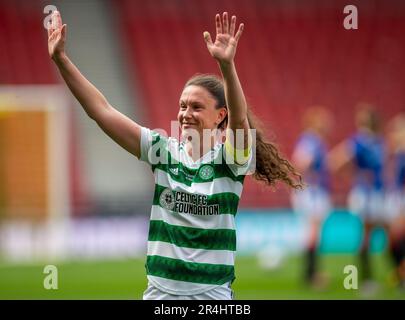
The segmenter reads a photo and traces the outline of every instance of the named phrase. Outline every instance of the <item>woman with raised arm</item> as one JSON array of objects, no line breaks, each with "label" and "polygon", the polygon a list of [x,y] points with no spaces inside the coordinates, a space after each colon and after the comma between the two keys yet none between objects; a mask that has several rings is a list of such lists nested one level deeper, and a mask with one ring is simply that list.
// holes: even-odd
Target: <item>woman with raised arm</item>
[{"label": "woman with raised arm", "polygon": [[262,132],[257,130],[251,134],[249,129],[255,129],[236,71],[234,61],[237,45],[243,30],[242,23],[236,32],[236,16],[231,17],[230,23],[226,11],[223,16],[215,15],[217,37],[212,41],[209,32],[203,32],[209,53],[218,63],[223,79],[213,75],[196,75],[187,81],[181,94],[177,118],[182,132],[180,141],[140,126],[113,108],[99,91],[84,78],[65,54],[66,26],[62,24],[60,14],[55,11],[49,34],[49,54],[55,62],[68,86],[88,114],[108,135],[129,152],[151,165],[155,180],[155,189],[150,221],[146,265],[148,287],[144,294],[143,299],[232,299],[231,283],[234,279],[234,264],[236,245],[235,216],[242,191],[245,175],[251,172],[254,178],[272,186],[279,180],[294,188],[302,187],[300,176],[286,159],[282,158],[274,145],[265,141]]}]

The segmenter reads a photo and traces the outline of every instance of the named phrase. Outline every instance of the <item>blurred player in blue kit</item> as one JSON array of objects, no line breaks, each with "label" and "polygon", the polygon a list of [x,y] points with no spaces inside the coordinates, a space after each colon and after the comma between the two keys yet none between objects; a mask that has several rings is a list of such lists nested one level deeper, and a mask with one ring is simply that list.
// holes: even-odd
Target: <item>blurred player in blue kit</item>
[{"label": "blurred player in blue kit", "polygon": [[321,287],[325,285],[324,279],[318,271],[317,254],[320,241],[320,232],[323,222],[331,209],[329,178],[326,160],[327,150],[326,139],[331,127],[332,122],[332,118],[329,112],[323,107],[317,106],[308,109],[303,117],[304,131],[300,136],[293,152],[293,161],[297,169],[303,174],[304,180],[307,186],[303,191],[294,192],[291,199],[294,211],[299,214],[303,214],[309,226],[309,230],[305,253],[305,282],[315,287]]},{"label": "blurred player in blue kit", "polygon": [[351,190],[348,196],[348,206],[350,211],[354,214],[358,215],[363,222],[364,230],[363,238],[359,252],[360,271],[360,275],[363,281],[363,288],[367,291],[372,291],[376,284],[372,281],[372,272],[370,263],[369,250],[371,233],[375,227],[380,226],[386,227],[388,222],[384,203],[384,169],[386,158],[386,147],[384,139],[381,133],[380,119],[378,115],[370,106],[363,105],[359,107],[355,117],[356,123],[356,132],[350,137],[336,146],[329,154],[330,167],[335,174],[348,164],[352,164],[353,176],[353,181]]},{"label": "blurred player in blue kit", "polygon": [[388,138],[390,153],[393,163],[393,174],[389,190],[386,201],[387,205],[386,209],[390,220],[389,233],[389,240],[390,251],[395,267],[395,281],[401,289],[405,290],[405,112],[398,115],[389,123]]}]

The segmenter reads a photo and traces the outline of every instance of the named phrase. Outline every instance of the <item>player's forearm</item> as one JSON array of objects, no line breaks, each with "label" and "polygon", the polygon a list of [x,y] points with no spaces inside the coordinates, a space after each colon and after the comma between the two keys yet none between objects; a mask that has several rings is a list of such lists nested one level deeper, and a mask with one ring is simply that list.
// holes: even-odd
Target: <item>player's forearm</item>
[{"label": "player's forearm", "polygon": [[106,99],[97,88],[86,79],[68,57],[64,54],[53,59],[66,83],[73,95],[74,95],[90,118],[97,120],[98,116],[110,107]]},{"label": "player's forearm", "polygon": [[234,62],[227,64],[219,64],[220,68],[224,81],[225,96],[227,101],[229,128],[234,129],[244,128],[244,124],[247,118],[247,105],[243,90],[237,74]]}]

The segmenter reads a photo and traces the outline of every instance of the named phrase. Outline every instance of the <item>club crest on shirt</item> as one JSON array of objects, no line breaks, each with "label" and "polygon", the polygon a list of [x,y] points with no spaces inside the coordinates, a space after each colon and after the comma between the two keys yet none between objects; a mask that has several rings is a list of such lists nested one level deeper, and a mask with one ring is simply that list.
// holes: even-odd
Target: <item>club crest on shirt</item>
[{"label": "club crest on shirt", "polygon": [[159,200],[160,205],[164,208],[170,210],[171,210],[174,208],[175,204],[175,198],[174,194],[171,189],[167,188],[161,193]]},{"label": "club crest on shirt", "polygon": [[204,180],[208,180],[212,178],[214,174],[214,170],[212,166],[210,165],[205,165],[201,167],[199,173],[200,178]]},{"label": "club crest on shirt", "polygon": [[178,175],[179,172],[179,168],[177,167],[170,167],[169,169],[172,174],[177,175]]}]

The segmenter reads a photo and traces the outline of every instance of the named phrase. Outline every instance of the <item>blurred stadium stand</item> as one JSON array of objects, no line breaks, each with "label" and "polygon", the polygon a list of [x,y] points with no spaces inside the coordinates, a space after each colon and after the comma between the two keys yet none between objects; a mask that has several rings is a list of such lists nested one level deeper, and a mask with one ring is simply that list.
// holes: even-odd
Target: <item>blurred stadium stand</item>
[{"label": "blurred stadium stand", "polygon": [[[355,1],[351,1],[359,10],[359,29],[354,31],[345,30],[342,25],[346,1],[316,1],[218,0],[196,1],[167,0],[153,1],[130,0],[112,1],[121,16],[122,41],[130,59],[129,64],[148,111],[148,125],[154,128],[163,128],[170,133],[170,121],[176,119],[178,98],[186,80],[196,73],[219,73],[217,66],[207,51],[202,35],[203,31],[207,30],[214,34],[213,16],[218,12],[227,11],[245,23],[245,34],[240,43],[236,60],[239,74],[251,107],[263,121],[264,126],[288,157],[300,132],[301,116],[305,108],[321,104],[333,111],[335,122],[332,143],[340,141],[354,130],[353,110],[358,103],[365,102],[372,104],[388,119],[404,107],[405,95],[403,88],[405,68],[402,58],[405,54],[405,43],[401,40],[405,29],[404,9],[404,2],[397,1]],[[251,180],[247,179],[242,201],[243,207],[284,207],[289,205],[287,192],[281,191],[274,193]],[[344,192],[348,186],[347,176],[344,183],[340,180],[335,184],[337,202],[344,205]]]},{"label": "blurred stadium stand", "polygon": [[[179,97],[185,81],[196,73],[218,73],[218,67],[207,51],[202,34],[207,29],[213,37],[215,30],[213,18],[217,12],[227,11],[238,16],[239,22],[244,22],[246,27],[238,49],[236,61],[240,78],[250,105],[262,121],[271,139],[275,140],[286,155],[290,155],[301,128],[301,115],[307,107],[321,104],[333,111],[336,120],[330,144],[338,142],[354,130],[353,110],[359,102],[374,104],[386,120],[404,108],[405,94],[404,34],[405,26],[405,1],[400,1],[354,0],[349,2],[359,8],[359,29],[354,31],[345,30],[342,25],[346,1],[218,0],[85,0],[57,0],[52,3],[61,11],[64,22],[68,24],[68,53],[87,78],[103,92],[112,105],[141,124],[153,128],[162,128],[170,133],[170,121],[176,119]],[[146,166],[121,149],[98,129],[95,123],[89,120],[76,101],[71,97],[69,159],[71,208],[74,217],[149,214],[152,195],[152,178]],[[0,85],[36,85],[63,84],[48,56],[46,43],[47,35],[43,25],[45,1],[0,0]],[[275,192],[247,178],[241,205],[244,209],[289,208],[289,193],[283,188]],[[336,204],[343,207],[350,176],[341,175],[334,185]],[[0,204],[5,196],[0,194]]]},{"label": "blurred stadium stand", "polygon": [[[75,100],[71,98],[70,144],[71,190],[73,214],[77,216],[90,215],[95,212],[102,215],[122,213],[126,215],[150,210],[148,201],[151,197],[152,184],[144,166],[103,135],[95,123],[88,118]],[[142,119],[141,109],[136,107],[135,98],[128,93],[129,89],[125,77],[119,43],[114,32],[114,20],[109,9],[110,2],[92,0],[94,1],[56,1],[52,3],[62,11],[65,20],[69,25],[69,54],[84,74],[108,97],[109,101],[124,113],[133,118]],[[0,84],[15,85],[37,85],[61,83],[61,80],[47,53],[46,41],[47,37],[43,24],[45,16],[43,8],[50,3],[43,1],[8,1],[0,0],[0,53],[2,60],[0,68]]]}]

